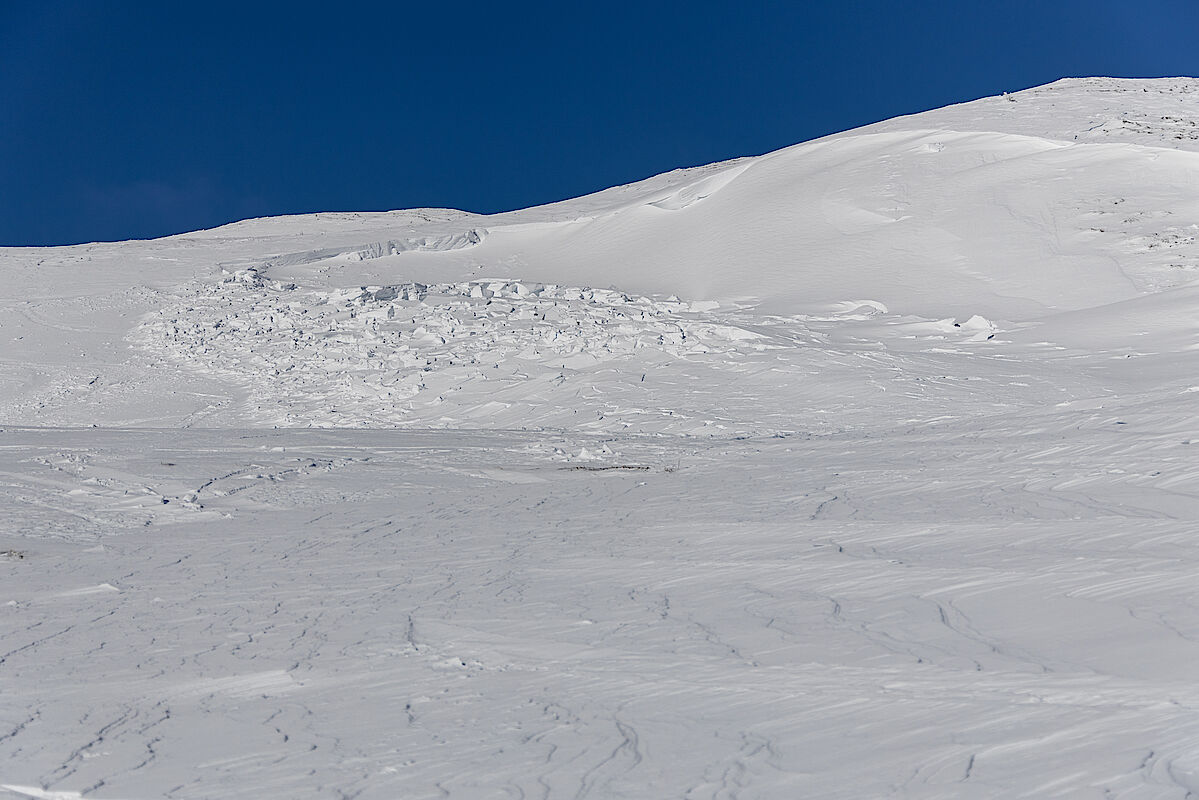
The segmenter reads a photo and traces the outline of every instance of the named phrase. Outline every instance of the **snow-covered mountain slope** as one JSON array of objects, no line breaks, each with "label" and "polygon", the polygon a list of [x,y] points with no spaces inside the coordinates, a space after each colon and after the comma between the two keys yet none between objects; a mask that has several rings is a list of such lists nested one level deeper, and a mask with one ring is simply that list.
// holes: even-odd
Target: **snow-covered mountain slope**
[{"label": "snow-covered mountain slope", "polygon": [[879,123],[769,154],[675,172],[553,205],[490,216],[435,209],[260,219],[152,241],[0,251],[0,798],[153,797],[1187,798],[1199,793],[1198,588],[1199,80],[1076,79]]},{"label": "snow-covered mountain slope", "polygon": [[[663,409],[720,418],[720,409],[682,409],[687,391],[627,385],[669,358],[717,346],[756,363],[775,344],[782,372],[815,369],[828,352],[790,346],[819,335],[820,319],[878,314],[870,339],[916,336],[967,321],[996,340],[981,353],[1017,355],[1034,343],[1063,346],[1100,340],[1120,351],[1183,353],[1193,332],[1185,286],[1199,277],[1199,144],[1185,132],[1199,123],[1199,88],[1193,80],[1073,80],[895,120],[762,156],[672,173],[545,207],[487,217],[451,211],[327,214],[251,221],[155,241],[0,252],[8,297],[0,311],[8,367],[0,417],[11,421],[82,422],[201,424],[566,424],[559,413],[537,414],[529,405],[571,406],[550,385],[563,369],[582,370],[582,384],[611,383],[629,401],[628,415],[605,415],[609,425],[642,424]],[[586,299],[592,287],[632,298],[633,321],[613,303]],[[714,358],[712,382],[740,380],[727,358]],[[519,303],[485,302],[507,285]],[[755,420],[741,420],[740,430],[764,430]],[[438,286],[432,304],[419,285]],[[516,287],[548,286],[529,295]],[[414,380],[417,366],[433,380]],[[774,427],[803,427],[781,419]]]}]

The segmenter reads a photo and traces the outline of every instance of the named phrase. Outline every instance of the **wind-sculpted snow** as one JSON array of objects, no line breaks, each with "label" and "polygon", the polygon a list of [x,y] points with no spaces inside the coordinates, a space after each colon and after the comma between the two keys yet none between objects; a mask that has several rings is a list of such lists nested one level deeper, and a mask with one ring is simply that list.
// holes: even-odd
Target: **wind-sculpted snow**
[{"label": "wind-sculpted snow", "polygon": [[[5,679],[0,755],[6,784],[111,797],[396,797],[477,796],[832,797],[1184,797],[1199,784],[1196,661],[1196,469],[1182,404],[1123,405],[1104,411],[1049,409],[985,421],[916,426],[881,437],[852,434],[743,441],[541,434],[371,431],[159,432],[5,430],[0,511],[25,516],[29,497],[39,497],[41,518],[66,535],[5,534],[0,548],[23,555],[3,561],[7,629],[0,657]],[[130,508],[120,486],[151,489],[158,505]],[[608,454],[580,463],[565,456],[602,447]],[[105,520],[102,527],[78,528],[81,513]]]},{"label": "wind-sculpted snow", "polygon": [[465,232],[430,236],[394,239],[346,248],[341,247],[280,255],[267,262],[267,267],[281,267],[322,262],[330,260],[365,261],[406,252],[441,252],[470,248],[480,243],[486,234],[483,230],[473,228]]},{"label": "wind-sculpted snow", "polygon": [[117,800],[157,798],[947,798],[1187,798],[1199,795],[1199,429],[1199,148],[1196,80],[1073,80],[895,120],[762,156],[678,171],[555,205],[491,216],[432,209],[255,220],[163,240],[0,251],[0,739],[0,797]]},{"label": "wind-sculpted snow", "polygon": [[748,168],[749,164],[742,164],[721,171],[686,185],[682,188],[674,191],[662,198],[651,200],[649,205],[666,210],[680,210],[699,202],[720,190]]}]

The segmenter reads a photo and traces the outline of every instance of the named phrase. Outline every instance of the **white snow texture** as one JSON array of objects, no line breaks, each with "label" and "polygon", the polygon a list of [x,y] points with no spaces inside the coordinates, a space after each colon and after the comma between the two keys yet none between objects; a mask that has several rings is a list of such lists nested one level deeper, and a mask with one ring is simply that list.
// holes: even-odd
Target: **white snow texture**
[{"label": "white snow texture", "polygon": [[159,240],[0,251],[0,798],[149,798],[1190,798],[1199,792],[1199,79],[1074,79],[885,122],[755,157],[674,172],[566,202],[491,217],[440,209],[262,218]]}]

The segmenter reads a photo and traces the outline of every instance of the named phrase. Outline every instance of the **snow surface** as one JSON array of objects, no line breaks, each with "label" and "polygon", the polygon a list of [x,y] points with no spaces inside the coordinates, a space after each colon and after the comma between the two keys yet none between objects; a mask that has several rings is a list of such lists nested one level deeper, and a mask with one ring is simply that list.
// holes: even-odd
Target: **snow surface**
[{"label": "snow surface", "polygon": [[0,252],[0,796],[43,798],[571,797],[790,798],[1187,797],[1199,792],[1199,376],[1199,79],[1077,79],[876,124],[762,156],[685,170],[553,205],[493,216],[434,209],[253,220],[165,239]]}]

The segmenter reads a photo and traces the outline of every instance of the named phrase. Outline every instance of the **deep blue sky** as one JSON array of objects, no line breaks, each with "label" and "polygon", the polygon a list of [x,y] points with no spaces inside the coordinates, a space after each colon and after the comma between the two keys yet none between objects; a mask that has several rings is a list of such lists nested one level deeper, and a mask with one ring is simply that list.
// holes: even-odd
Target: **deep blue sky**
[{"label": "deep blue sky", "polygon": [[0,244],[56,244],[165,235],[249,217],[301,212],[446,206],[489,213],[563,199],[679,167],[758,153],[885,118],[1079,75],[1159,76],[1199,74],[1199,4],[1192,0],[891,1],[789,2],[477,2],[305,3],[0,0]]}]

